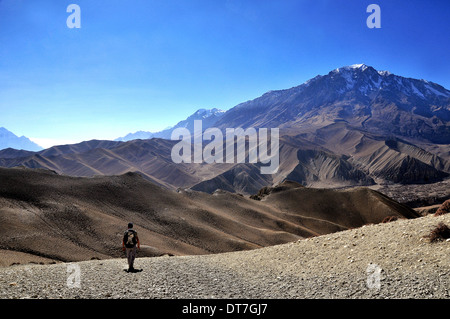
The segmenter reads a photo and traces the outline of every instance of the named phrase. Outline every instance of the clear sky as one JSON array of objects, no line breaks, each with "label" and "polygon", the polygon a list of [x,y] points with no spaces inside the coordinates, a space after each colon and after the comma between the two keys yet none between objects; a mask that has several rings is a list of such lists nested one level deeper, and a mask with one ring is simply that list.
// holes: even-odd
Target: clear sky
[{"label": "clear sky", "polygon": [[[313,77],[341,66],[362,63],[403,76],[429,80],[450,88],[450,1],[378,0],[128,0],[0,0],[0,125],[18,135],[25,135],[46,146],[92,139],[113,139],[139,130],[158,131],[185,118],[200,108],[220,108],[226,110],[240,103],[257,97],[270,90],[289,88],[300,84]],[[381,7],[381,29],[368,29],[366,7],[373,2]],[[81,7],[81,28],[67,28],[66,21],[71,13],[65,11],[72,2]]]}]

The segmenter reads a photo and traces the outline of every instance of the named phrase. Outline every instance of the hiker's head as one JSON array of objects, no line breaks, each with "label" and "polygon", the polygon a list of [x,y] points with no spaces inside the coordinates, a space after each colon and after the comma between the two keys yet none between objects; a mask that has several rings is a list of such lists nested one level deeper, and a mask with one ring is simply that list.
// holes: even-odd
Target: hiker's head
[{"label": "hiker's head", "polygon": [[128,228],[133,228],[133,223],[129,222],[131,223],[128,223]]}]

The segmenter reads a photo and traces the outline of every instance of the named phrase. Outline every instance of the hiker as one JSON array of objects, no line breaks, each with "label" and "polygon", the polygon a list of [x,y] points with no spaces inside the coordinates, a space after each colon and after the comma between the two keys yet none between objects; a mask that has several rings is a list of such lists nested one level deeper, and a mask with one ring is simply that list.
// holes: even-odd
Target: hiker
[{"label": "hiker", "polygon": [[140,244],[139,239],[137,233],[133,228],[133,223],[129,223],[127,231],[125,231],[123,238],[122,247],[123,251],[126,251],[126,253],[128,261],[128,272],[130,272],[134,271],[134,267],[133,266],[136,255],[136,246],[137,244],[137,249],[140,249]]}]

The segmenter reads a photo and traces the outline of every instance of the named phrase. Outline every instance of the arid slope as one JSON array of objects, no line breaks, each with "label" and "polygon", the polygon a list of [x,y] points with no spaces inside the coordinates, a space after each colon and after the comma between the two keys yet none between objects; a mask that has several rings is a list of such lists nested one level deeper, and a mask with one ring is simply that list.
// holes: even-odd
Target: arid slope
[{"label": "arid slope", "polygon": [[128,221],[134,222],[139,233],[142,244],[141,256],[178,255],[193,255],[245,250],[285,243],[312,236],[358,227],[368,223],[378,223],[388,216],[396,216],[400,218],[412,218],[420,216],[416,212],[376,192],[365,188],[338,191],[303,188],[300,184],[286,182],[258,200],[222,191],[211,194],[189,190],[177,192],[163,188],[134,173],[129,173],[119,176],[105,176],[90,178],[62,176],[46,170],[18,169],[2,169],[0,173],[0,249],[9,251],[8,260],[14,262],[10,251],[17,251],[53,260],[76,261],[96,258],[103,259],[121,256],[121,238]]}]

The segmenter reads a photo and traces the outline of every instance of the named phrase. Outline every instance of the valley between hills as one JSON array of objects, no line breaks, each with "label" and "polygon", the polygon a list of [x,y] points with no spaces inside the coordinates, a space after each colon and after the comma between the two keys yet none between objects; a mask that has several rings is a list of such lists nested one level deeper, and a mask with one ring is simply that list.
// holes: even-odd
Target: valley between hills
[{"label": "valley between hills", "polygon": [[[173,163],[170,151],[177,142],[166,138],[171,130],[149,138],[111,141],[93,140],[71,145],[61,145],[38,151],[31,151],[6,148],[0,151],[0,242],[2,298],[39,297],[125,298],[137,296],[127,294],[120,279],[115,287],[102,284],[116,278],[124,263],[121,247],[122,236],[128,222],[134,222],[142,244],[137,261],[144,269],[136,284],[141,296],[152,298],[179,297],[248,297],[252,298],[345,297],[367,297],[448,298],[448,241],[428,242],[424,236],[440,221],[448,224],[448,215],[433,216],[450,199],[450,91],[434,83],[399,76],[361,64],[329,71],[293,88],[269,92],[253,100],[242,103],[225,112],[215,111],[207,126],[223,130],[228,127],[280,128],[279,167],[275,174],[260,174],[261,163],[249,163],[247,150],[245,163]],[[89,285],[103,287],[97,294],[90,290],[74,292],[62,287],[64,281],[56,283],[65,263],[80,263]],[[382,290],[364,289],[365,268],[371,263],[380,264],[385,279]],[[187,127],[205,112],[197,112],[178,126]],[[30,286],[24,279],[32,273],[42,279]],[[176,284],[182,275],[200,284]],[[94,279],[96,271],[103,282]]]}]

